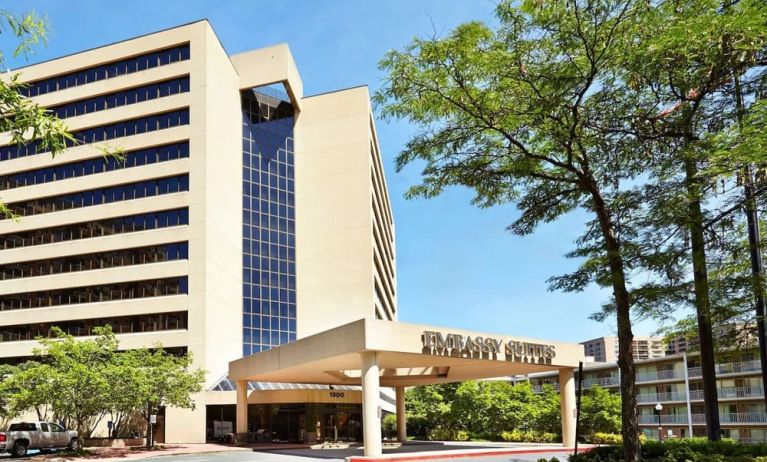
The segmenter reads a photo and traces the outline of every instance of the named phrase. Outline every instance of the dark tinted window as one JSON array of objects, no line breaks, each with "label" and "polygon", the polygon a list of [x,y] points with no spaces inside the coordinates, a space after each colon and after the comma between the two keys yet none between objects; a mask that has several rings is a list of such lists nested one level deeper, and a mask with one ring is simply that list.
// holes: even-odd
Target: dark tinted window
[{"label": "dark tinted window", "polygon": [[34,431],[37,429],[35,424],[33,423],[14,423],[16,424],[11,424],[9,427],[9,431]]},{"label": "dark tinted window", "polygon": [[170,48],[106,64],[78,71],[28,83],[18,91],[25,96],[35,96],[86,84],[93,82],[169,64],[174,62],[188,60],[190,56],[189,43]]}]

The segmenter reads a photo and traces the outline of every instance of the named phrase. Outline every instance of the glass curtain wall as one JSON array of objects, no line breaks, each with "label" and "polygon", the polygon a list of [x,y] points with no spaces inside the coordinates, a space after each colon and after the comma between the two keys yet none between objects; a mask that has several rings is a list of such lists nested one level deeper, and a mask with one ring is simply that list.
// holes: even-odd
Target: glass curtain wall
[{"label": "glass curtain wall", "polygon": [[243,356],[296,340],[296,302],[294,160],[293,141],[294,111],[286,95],[281,95],[268,86],[242,91],[243,191]]}]

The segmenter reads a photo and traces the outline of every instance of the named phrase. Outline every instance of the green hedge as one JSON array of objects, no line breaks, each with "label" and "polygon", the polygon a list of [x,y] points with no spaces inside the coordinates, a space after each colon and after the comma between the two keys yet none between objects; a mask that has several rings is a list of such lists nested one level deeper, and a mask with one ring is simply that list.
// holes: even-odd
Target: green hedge
[{"label": "green hedge", "polygon": [[[687,438],[685,439],[673,439],[662,442],[654,441],[648,441],[642,445],[642,459],[646,461],[669,462],[767,462],[767,445],[744,445],[732,440],[726,439],[716,442],[711,442],[704,438]],[[623,460],[623,448],[619,446],[603,446],[593,448],[588,452],[569,457],[571,462],[619,462]]]}]

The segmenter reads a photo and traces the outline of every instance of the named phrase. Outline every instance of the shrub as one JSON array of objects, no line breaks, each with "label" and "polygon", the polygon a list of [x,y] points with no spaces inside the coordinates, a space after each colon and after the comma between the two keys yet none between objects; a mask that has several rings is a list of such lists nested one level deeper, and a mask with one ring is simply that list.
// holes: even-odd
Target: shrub
[{"label": "shrub", "polygon": [[[661,462],[767,462],[767,445],[744,445],[729,439],[713,442],[703,438],[688,438],[686,439],[670,439],[663,442],[655,441],[647,441],[642,444],[642,459],[646,461]],[[588,452],[570,458],[570,462],[618,462],[623,460],[623,450],[620,445],[597,446]]]},{"label": "shrub", "polygon": [[431,430],[428,436],[428,440],[439,441],[467,441],[471,438],[467,431],[461,430],[436,428]]},{"label": "shrub", "polygon": [[530,431],[522,431],[518,429],[513,429],[515,430],[502,432],[500,436],[502,441],[511,442],[527,442],[548,443],[557,442],[559,439],[559,435],[553,433]]},{"label": "shrub", "polygon": [[431,432],[434,428],[434,424],[428,419],[422,416],[409,416],[407,418],[407,435],[417,439],[428,439]]},{"label": "shrub", "polygon": [[389,438],[393,438],[397,436],[397,416],[394,414],[388,414],[383,417],[382,422],[382,432],[384,437]]},{"label": "shrub", "polygon": [[[623,443],[622,435],[618,434],[610,433],[606,433],[596,432],[590,439],[591,444],[606,445],[622,445]],[[639,434],[640,444],[643,444],[648,440],[644,434]]]}]

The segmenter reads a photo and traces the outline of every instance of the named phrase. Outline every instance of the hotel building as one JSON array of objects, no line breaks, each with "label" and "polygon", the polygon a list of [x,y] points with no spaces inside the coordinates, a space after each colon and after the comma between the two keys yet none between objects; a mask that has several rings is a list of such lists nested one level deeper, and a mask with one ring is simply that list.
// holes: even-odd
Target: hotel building
[{"label": "hotel building", "polygon": [[[302,81],[286,44],[228,56],[208,22],[201,21],[17,69],[25,95],[63,119],[77,141],[54,159],[38,141],[13,146],[7,133],[0,136],[0,198],[21,219],[0,221],[0,360],[9,364],[30,358],[38,336],[49,336],[54,325],[75,336],[91,336],[93,327],[110,324],[124,349],[161,344],[171,352],[191,352],[196,366],[207,370],[207,381],[194,410],[168,408],[160,418],[161,438],[168,442],[204,442],[234,420],[235,391],[227,378],[228,362],[362,318],[395,321],[397,317],[394,225],[368,91],[364,86],[313,96],[304,95]],[[271,427],[288,426],[281,439],[302,438],[295,420],[310,402],[334,430],[345,423],[352,433],[359,420],[360,389],[330,392],[328,387],[251,383],[253,412],[275,419]],[[124,161],[103,157],[101,148],[124,149]]]},{"label": "hotel building", "polygon": [[[619,349],[618,336],[606,336],[582,342],[586,356],[592,356],[596,362],[613,362],[617,361]],[[662,337],[635,336],[632,345],[632,353],[635,360],[664,357],[664,345]]]},{"label": "hotel building", "polygon": [[[702,378],[699,355],[695,353],[684,353],[676,355],[636,361],[636,376],[639,425],[649,438],[657,439],[660,433],[663,438],[681,438],[693,436],[706,436]],[[744,350],[718,354],[716,368],[717,385],[720,419],[723,437],[736,439],[744,443],[767,443],[767,413],[762,385],[762,371],[757,350]],[[582,384],[585,393],[591,387],[600,386],[616,393],[620,393],[620,378],[617,363],[585,363]],[[558,381],[556,376],[549,373],[533,374],[524,380],[529,380],[535,393],[542,393],[544,385],[550,385],[558,390]],[[655,409],[657,403],[663,407],[659,414]]]}]

